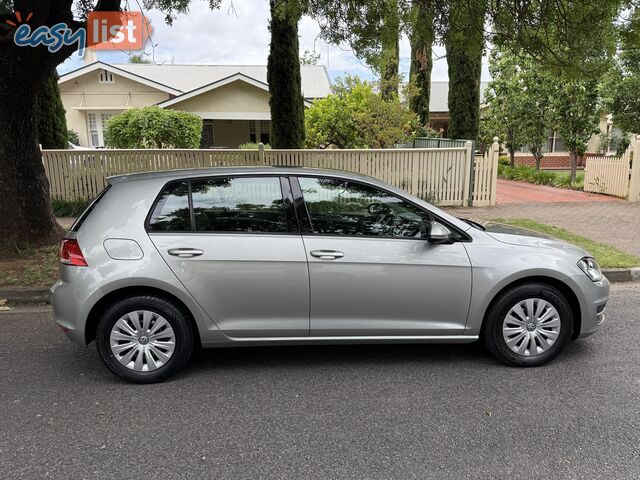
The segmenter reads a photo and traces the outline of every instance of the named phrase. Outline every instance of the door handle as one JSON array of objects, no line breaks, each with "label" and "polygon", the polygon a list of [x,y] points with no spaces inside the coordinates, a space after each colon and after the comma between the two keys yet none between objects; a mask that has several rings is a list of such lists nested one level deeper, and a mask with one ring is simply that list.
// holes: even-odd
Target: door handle
[{"label": "door handle", "polygon": [[315,250],[310,252],[310,255],[314,257],[326,260],[332,260],[344,257],[344,253],[339,251],[331,250]]},{"label": "door handle", "polygon": [[190,248],[174,248],[168,250],[168,255],[176,256],[182,258],[188,258],[203,255],[204,251],[200,249]]}]

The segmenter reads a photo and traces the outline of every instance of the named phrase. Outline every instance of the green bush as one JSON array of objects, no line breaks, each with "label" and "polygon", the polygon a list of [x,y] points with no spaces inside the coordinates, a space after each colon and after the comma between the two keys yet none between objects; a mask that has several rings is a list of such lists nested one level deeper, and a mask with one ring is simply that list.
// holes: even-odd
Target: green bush
[{"label": "green bush", "polygon": [[508,166],[510,166],[511,165],[510,160],[511,159],[507,156],[500,156],[498,161],[499,165]]},{"label": "green bush", "polygon": [[151,106],[142,108],[127,110],[109,119],[106,124],[105,133],[106,144],[112,148],[199,148],[202,130],[202,119],[194,114]]},{"label": "green bush", "polygon": [[58,200],[54,199],[52,202],[52,206],[55,217],[76,217],[80,215],[90,202],[86,200]]},{"label": "green bush", "polygon": [[534,167],[525,165],[519,165],[512,167],[498,163],[498,177],[503,179],[519,181],[542,185],[547,185],[562,188],[568,188],[576,190],[584,190],[584,174],[578,174],[575,182],[572,183],[568,174],[542,170],[538,171]]},{"label": "green bush", "polygon": [[[256,150],[259,148],[259,144],[254,142],[249,142],[239,145],[240,150],[241,149],[248,150]],[[269,144],[265,144],[264,147],[267,150],[271,149],[271,147]]]},{"label": "green bush", "polygon": [[79,145],[80,144],[79,133],[74,130],[68,130],[68,141],[75,145]]}]

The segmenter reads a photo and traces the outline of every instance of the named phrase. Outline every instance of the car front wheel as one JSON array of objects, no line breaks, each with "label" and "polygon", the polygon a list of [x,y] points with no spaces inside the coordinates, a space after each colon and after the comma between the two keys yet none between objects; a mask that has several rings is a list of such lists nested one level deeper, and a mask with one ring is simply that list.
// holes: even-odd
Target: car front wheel
[{"label": "car front wheel", "polygon": [[152,296],[137,296],[119,301],[105,311],[98,325],[96,338],[98,351],[104,363],[113,373],[126,380],[137,383],[152,383],[161,381],[171,376],[184,367],[193,352],[193,333],[190,322],[186,318],[182,311],[173,304],[161,298]]},{"label": "car front wheel", "polygon": [[529,283],[508,290],[493,304],[487,314],[485,327],[483,333],[485,343],[489,351],[500,361],[513,366],[538,366],[546,363],[559,354],[569,340],[573,325],[573,313],[565,296],[557,289],[547,284]]}]

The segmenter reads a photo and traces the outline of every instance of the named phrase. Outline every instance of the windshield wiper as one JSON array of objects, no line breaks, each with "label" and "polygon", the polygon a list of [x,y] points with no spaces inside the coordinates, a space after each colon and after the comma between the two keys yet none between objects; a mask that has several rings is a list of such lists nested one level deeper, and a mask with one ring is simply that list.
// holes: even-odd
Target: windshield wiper
[{"label": "windshield wiper", "polygon": [[460,218],[459,216],[459,219],[467,223],[473,227],[477,229],[482,231],[486,231],[486,228],[481,224],[475,221],[471,220],[467,218]]}]

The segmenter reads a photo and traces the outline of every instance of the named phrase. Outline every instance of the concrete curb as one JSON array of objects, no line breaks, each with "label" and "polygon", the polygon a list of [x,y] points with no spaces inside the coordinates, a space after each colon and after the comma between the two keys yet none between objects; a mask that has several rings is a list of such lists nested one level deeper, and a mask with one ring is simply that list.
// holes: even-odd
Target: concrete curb
[{"label": "concrete curb", "polygon": [[[6,300],[11,304],[50,304],[50,294],[49,289],[38,287],[16,287],[14,288],[0,288],[0,300]],[[633,268],[625,268],[603,269],[603,273],[607,278],[611,282],[617,283],[622,282],[640,282],[640,266]]]},{"label": "concrete curb", "polygon": [[611,282],[629,282],[640,281],[640,270],[639,266],[634,268],[619,268],[603,269],[603,273],[607,278]]},{"label": "concrete curb", "polygon": [[11,288],[0,288],[0,300],[6,300],[11,304],[46,304],[50,303],[50,294],[49,289],[40,287],[15,287]]}]

